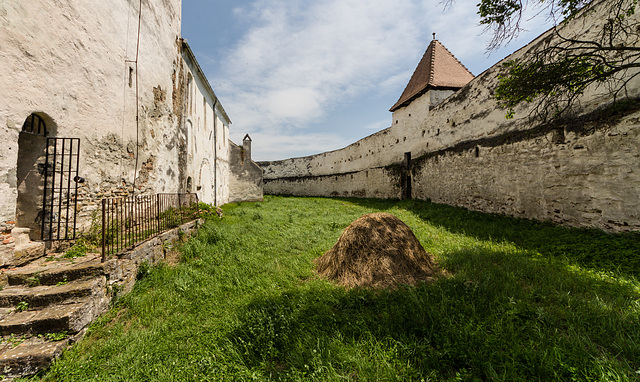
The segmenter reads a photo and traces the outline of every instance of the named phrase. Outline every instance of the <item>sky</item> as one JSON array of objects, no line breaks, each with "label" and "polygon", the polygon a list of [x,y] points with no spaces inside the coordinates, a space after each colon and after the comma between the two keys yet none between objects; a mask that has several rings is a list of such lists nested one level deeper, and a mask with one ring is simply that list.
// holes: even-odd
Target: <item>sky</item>
[{"label": "sky", "polygon": [[512,52],[525,45],[551,26],[542,16],[535,17],[536,10],[527,10],[523,32],[506,46],[490,54],[485,51],[491,34],[478,24],[477,0],[458,0],[448,8],[438,0],[182,0],[182,35],[188,42],[217,96],[231,120],[230,135],[233,142],[240,143],[247,132],[252,137],[252,159],[256,161],[276,160],[310,155],[341,148],[391,125],[390,107],[397,101],[435,33],[438,40],[474,74],[478,75]]}]

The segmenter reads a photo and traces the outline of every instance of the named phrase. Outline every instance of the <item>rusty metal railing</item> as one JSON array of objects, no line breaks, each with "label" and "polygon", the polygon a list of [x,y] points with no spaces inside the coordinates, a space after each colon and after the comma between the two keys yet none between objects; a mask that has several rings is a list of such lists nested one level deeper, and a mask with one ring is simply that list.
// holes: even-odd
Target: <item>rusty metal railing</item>
[{"label": "rusty metal railing", "polygon": [[102,262],[106,260],[107,255],[116,254],[133,247],[141,242],[158,234],[168,229],[176,227],[186,222],[199,218],[198,198],[196,193],[177,193],[173,194],[163,193],[164,194],[129,196],[130,197],[108,198],[102,200]]}]

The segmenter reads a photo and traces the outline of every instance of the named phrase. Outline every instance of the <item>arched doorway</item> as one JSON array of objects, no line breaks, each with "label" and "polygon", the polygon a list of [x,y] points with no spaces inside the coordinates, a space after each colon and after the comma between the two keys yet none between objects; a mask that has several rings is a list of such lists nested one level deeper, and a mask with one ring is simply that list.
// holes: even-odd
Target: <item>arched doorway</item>
[{"label": "arched doorway", "polygon": [[41,236],[43,209],[44,179],[46,144],[46,137],[51,134],[55,127],[51,118],[41,113],[33,113],[26,118],[19,135],[18,144],[17,179],[16,227],[30,229],[29,234],[31,240],[39,240]]},{"label": "arched doorway", "polygon": [[17,186],[18,196],[16,204],[16,228],[28,228],[30,240],[58,241],[75,239],[76,232],[77,200],[78,184],[85,181],[78,173],[80,138],[56,138],[56,126],[52,119],[43,113],[32,113],[25,121],[18,140]]}]

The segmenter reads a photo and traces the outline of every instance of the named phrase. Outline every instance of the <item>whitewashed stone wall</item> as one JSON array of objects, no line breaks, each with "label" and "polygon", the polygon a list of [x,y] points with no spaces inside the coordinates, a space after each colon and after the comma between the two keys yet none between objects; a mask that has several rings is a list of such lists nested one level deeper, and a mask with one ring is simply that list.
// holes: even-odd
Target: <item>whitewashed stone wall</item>
[{"label": "whitewashed stone wall", "polygon": [[[0,137],[5,148],[0,155],[0,222],[5,233],[15,224],[17,191],[16,176],[18,165],[18,139],[23,123],[31,113],[37,113],[47,122],[51,137],[81,138],[80,175],[87,180],[81,187],[81,205],[85,218],[95,206],[91,204],[100,197],[120,193],[133,186],[135,180],[137,191],[178,191],[177,145],[180,138],[172,105],[173,77],[179,56],[178,38],[180,33],[181,13],[181,0],[145,0],[140,11],[138,1],[114,0],[97,2],[36,0],[32,1],[9,0],[0,3],[0,67],[4,68],[0,80]],[[136,77],[138,93],[140,121],[136,128]],[[138,34],[138,15],[142,18]]]},{"label": "whitewashed stone wall", "polygon": [[542,130],[529,135],[501,137],[505,141],[487,139],[469,143],[453,149],[427,155],[414,161],[412,174],[414,197],[448,204],[461,205],[471,209],[549,221],[575,226],[592,226],[615,231],[640,230],[640,111],[622,117],[614,116],[605,119],[583,120],[578,124],[558,130]]},{"label": "whitewashed stone wall", "polygon": [[229,143],[229,126],[222,123],[222,121],[218,121],[219,125],[217,125],[222,127],[218,129],[216,141],[217,147],[217,167],[216,171],[218,180],[225,180],[216,182],[217,191],[216,196],[219,205],[227,204],[230,200],[230,194],[229,183],[230,175],[229,152],[230,148]]},{"label": "whitewashed stone wall", "polygon": [[263,174],[262,170],[251,158],[251,140],[247,135],[243,141],[243,145],[239,146],[231,141],[228,142],[230,147],[229,153],[230,165],[229,190],[229,202],[252,201],[263,201]]},{"label": "whitewashed stone wall", "polygon": [[0,159],[0,265],[9,264],[17,252],[16,243],[24,246],[39,238],[37,214],[42,213],[44,148],[45,137],[20,132],[26,119],[34,113],[46,122],[49,137],[80,138],[79,174],[85,181],[79,185],[78,224],[81,231],[99,221],[99,207],[101,198],[137,194],[196,192],[200,200],[210,204],[221,205],[229,202],[229,126],[231,122],[204,75],[187,43],[181,37],[181,0],[112,0],[98,1],[8,0],[0,2],[0,65],[0,139],[4,144]]},{"label": "whitewashed stone wall", "polygon": [[[545,220],[576,226],[593,226],[611,230],[640,230],[640,173],[637,105],[629,105],[626,116],[597,114],[613,100],[605,88],[591,88],[580,98],[581,114],[568,126],[543,126],[531,119],[526,105],[517,107],[515,119],[505,120],[505,111],[498,108],[492,93],[503,70],[500,62],[477,77],[433,109],[433,95],[429,92],[393,114],[392,126],[339,150],[307,157],[259,163],[264,169],[265,192],[275,194],[377,197],[399,198],[403,196],[402,179],[409,173],[413,179],[412,193],[414,197],[485,211]],[[559,29],[564,35],[579,34],[585,38],[594,33],[606,19],[600,9],[585,13]],[[504,60],[533,54],[550,34],[546,33]],[[636,77],[628,86],[628,96],[633,99],[640,97],[640,83]],[[411,153],[413,169],[406,168],[402,165],[405,153]],[[562,140],[556,139],[561,130]],[[353,184],[362,181],[358,188]]]},{"label": "whitewashed stone wall", "polygon": [[[401,198],[401,178],[398,172],[381,167],[358,171],[314,176],[279,178],[265,180],[265,193],[279,195],[308,196],[341,197],[391,198]],[[260,165],[265,166],[263,161]]]},{"label": "whitewashed stone wall", "polygon": [[222,205],[229,202],[229,179],[224,170],[228,168],[229,154],[229,146],[225,139],[229,133],[230,120],[221,104],[200,68],[188,45],[183,44],[184,74],[182,78],[186,83],[185,90],[186,95],[184,109],[186,131],[187,159],[186,163],[187,191],[196,192],[200,201],[213,205]]}]

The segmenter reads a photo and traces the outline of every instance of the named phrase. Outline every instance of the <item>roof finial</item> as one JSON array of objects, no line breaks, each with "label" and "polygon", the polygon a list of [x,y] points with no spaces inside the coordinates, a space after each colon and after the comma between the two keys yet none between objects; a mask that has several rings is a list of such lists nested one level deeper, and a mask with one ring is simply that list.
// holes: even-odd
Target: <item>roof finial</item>
[{"label": "roof finial", "polygon": [[436,33],[434,33],[436,32],[432,33],[433,37],[433,40],[437,39],[436,38]]}]

